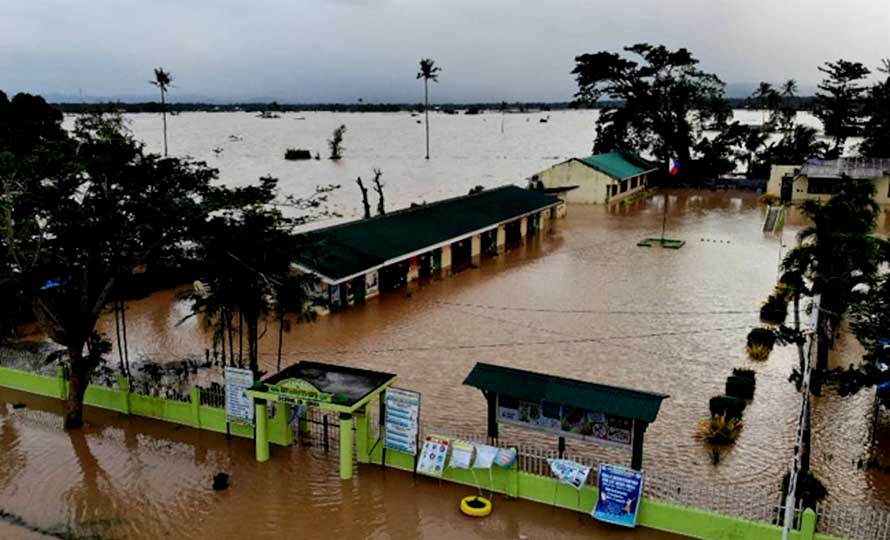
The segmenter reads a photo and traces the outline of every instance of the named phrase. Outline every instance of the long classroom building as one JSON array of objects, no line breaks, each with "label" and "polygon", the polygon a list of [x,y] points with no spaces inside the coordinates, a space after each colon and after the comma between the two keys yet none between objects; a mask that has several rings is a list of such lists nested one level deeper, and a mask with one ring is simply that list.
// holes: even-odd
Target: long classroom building
[{"label": "long classroom building", "polygon": [[300,254],[294,264],[298,271],[314,274],[320,279],[319,296],[333,309],[361,302],[382,292],[400,288],[417,279],[444,275],[479,261],[483,255],[496,255],[524,241],[527,236],[542,231],[550,220],[563,215],[565,210],[564,202],[554,196],[510,185],[400,210],[381,216],[358,220],[302,234]]}]

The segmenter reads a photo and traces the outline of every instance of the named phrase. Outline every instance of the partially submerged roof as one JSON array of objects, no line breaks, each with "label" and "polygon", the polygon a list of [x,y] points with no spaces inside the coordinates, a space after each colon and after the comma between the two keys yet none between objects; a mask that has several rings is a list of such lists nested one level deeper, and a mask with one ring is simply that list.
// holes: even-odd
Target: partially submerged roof
[{"label": "partially submerged roof", "polygon": [[841,158],[834,160],[809,160],[801,169],[800,174],[810,177],[831,178],[839,178],[846,176],[856,179],[872,179],[890,174],[890,159],[856,158]]},{"label": "partially submerged roof", "polygon": [[363,219],[305,233],[302,238],[307,241],[295,263],[335,283],[371,270],[483,230],[495,227],[499,224],[559,204],[560,200],[554,196],[510,185],[405,209],[369,219]]},{"label": "partially submerged roof", "polygon": [[584,158],[575,158],[579,161],[617,180],[622,180],[657,170],[656,165],[643,159],[637,155],[626,151],[614,151],[612,152],[592,155]]},{"label": "partially submerged roof", "polygon": [[362,400],[367,395],[394,379],[397,375],[389,373],[311,361],[301,361],[265,379],[263,383],[269,385],[276,385],[289,379],[299,379],[310,383],[319,390],[323,392],[336,395],[342,399],[339,403],[347,406],[351,406]]},{"label": "partially submerged roof", "polygon": [[514,397],[527,401],[538,402],[543,400],[650,423],[657,417],[661,403],[668,395],[587,382],[485,363],[477,363],[465,379],[464,384],[486,391]]}]

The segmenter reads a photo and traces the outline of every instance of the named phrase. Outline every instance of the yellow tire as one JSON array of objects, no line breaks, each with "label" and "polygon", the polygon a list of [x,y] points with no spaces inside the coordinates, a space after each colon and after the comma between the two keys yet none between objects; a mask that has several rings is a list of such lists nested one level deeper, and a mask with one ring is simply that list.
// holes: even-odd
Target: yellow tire
[{"label": "yellow tire", "polygon": [[473,517],[484,517],[490,514],[492,509],[492,504],[488,499],[476,496],[469,496],[462,499],[460,505],[461,511],[466,515]]}]

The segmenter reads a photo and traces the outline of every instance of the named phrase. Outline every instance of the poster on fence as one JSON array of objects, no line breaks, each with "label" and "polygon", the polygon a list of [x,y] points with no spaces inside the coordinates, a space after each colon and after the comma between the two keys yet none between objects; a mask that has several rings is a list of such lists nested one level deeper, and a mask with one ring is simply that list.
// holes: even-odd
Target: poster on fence
[{"label": "poster on fence", "polygon": [[548,459],[551,471],[560,482],[568,484],[580,490],[585,483],[590,471],[590,467],[587,467],[573,461],[560,459]]},{"label": "poster on fence", "polygon": [[599,470],[598,487],[599,493],[596,505],[592,513],[592,517],[605,522],[635,528],[639,506],[643,492],[644,476],[643,472],[614,465],[601,464]]},{"label": "poster on fence", "polygon": [[632,444],[633,420],[545,400],[532,402],[498,393],[497,404],[497,415],[498,421],[557,434],[561,436],[590,442],[627,447]]},{"label": "poster on fence", "polygon": [[448,439],[432,436],[427,436],[424,441],[416,469],[416,473],[439,477],[443,475],[450,445]]},{"label": "poster on fence", "polygon": [[386,390],[385,405],[385,427],[384,448],[406,453],[413,455],[417,455],[417,439],[420,409],[420,393],[396,388],[390,388]]},{"label": "poster on fence", "polygon": [[493,463],[498,451],[498,448],[486,445],[479,444],[475,445],[476,455],[475,460],[472,468],[491,469]]},{"label": "poster on fence", "polygon": [[458,440],[453,440],[452,443],[451,458],[449,462],[449,467],[466,469],[470,468],[472,462],[474,450],[474,445],[469,442]]},{"label": "poster on fence", "polygon": [[254,412],[253,399],[246,395],[245,391],[251,387],[253,383],[253,373],[248,369],[244,369],[232,367],[225,367],[225,404],[227,420],[231,422],[253,424]]}]

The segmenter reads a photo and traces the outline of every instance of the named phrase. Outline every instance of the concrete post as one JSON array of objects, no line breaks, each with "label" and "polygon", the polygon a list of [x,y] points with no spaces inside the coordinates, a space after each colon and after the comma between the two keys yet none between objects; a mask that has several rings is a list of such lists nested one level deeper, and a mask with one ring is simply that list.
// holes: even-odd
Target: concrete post
[{"label": "concrete post", "polygon": [[815,536],[816,522],[816,514],[813,509],[807,508],[803,513],[801,521],[801,526],[800,533],[798,537],[799,540],[813,540]]},{"label": "concrete post", "polygon": [[479,258],[481,254],[482,248],[481,250],[482,239],[481,235],[475,235],[471,237],[471,257],[475,260]]},{"label": "concrete post", "polygon": [[197,386],[193,386],[191,390],[190,397],[191,401],[192,423],[195,428],[200,428],[201,424],[200,419],[200,396],[201,398],[200,390]]},{"label": "concrete post", "polygon": [[128,377],[124,376],[118,376],[118,387],[120,394],[120,412],[129,415],[131,411],[130,404],[130,382]]},{"label": "concrete post", "polygon": [[502,224],[497,227],[496,244],[498,253],[502,253],[505,251],[506,241],[506,230],[505,225]]},{"label": "concrete post", "polygon": [[370,418],[368,414],[368,405],[366,405],[357,411],[355,416],[356,428],[355,434],[356,440],[356,445],[357,459],[359,463],[369,463],[369,457],[368,453],[369,443],[369,427]]},{"label": "concrete post", "polygon": [[631,468],[635,470],[642,470],[642,469],[644,434],[648,426],[648,424],[638,420],[634,420],[633,425],[632,456]]},{"label": "concrete post", "polygon": [[441,267],[443,275],[448,275],[452,264],[451,247],[450,245],[441,247]]},{"label": "concrete post", "polygon": [[58,380],[59,388],[59,399],[66,400],[68,396],[67,395],[68,386],[67,381],[65,377],[65,371],[63,366],[57,366],[56,375]]},{"label": "concrete post", "polygon": [[352,415],[348,413],[341,413],[339,418],[340,454],[340,478],[343,480],[348,480],[352,478],[353,468],[353,448]]},{"label": "concrete post", "polygon": [[257,399],[255,402],[255,429],[256,433],[255,437],[256,459],[259,462],[264,462],[269,460],[270,454],[268,434],[267,406],[266,401]]},{"label": "concrete post", "polygon": [[528,216],[520,218],[520,237],[524,239],[527,235],[528,227]]}]

